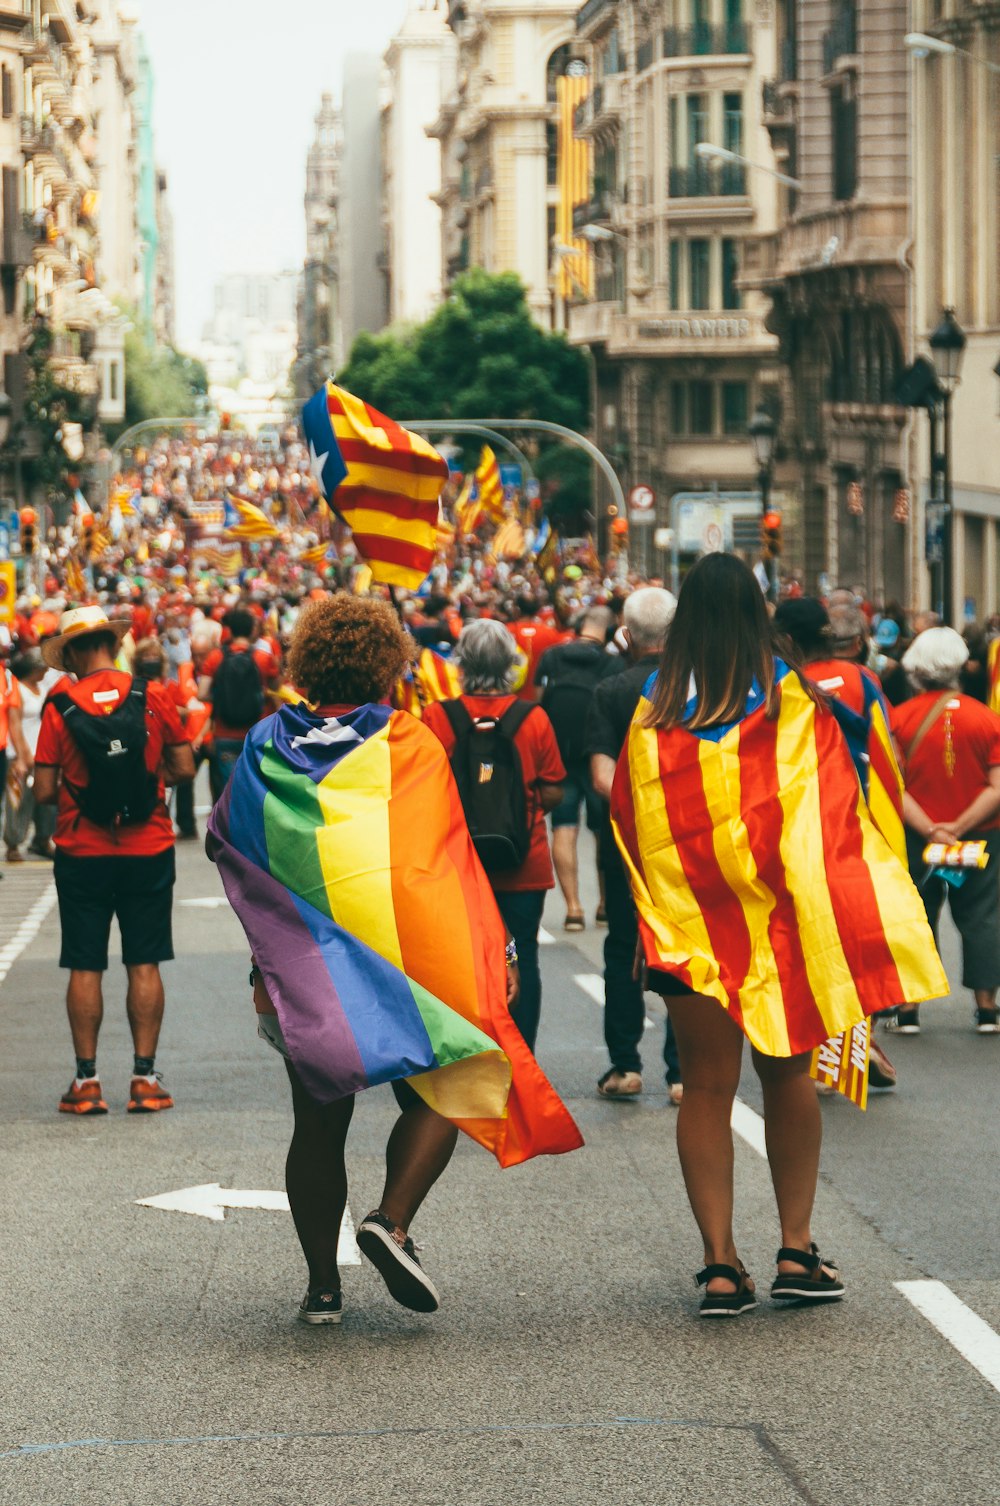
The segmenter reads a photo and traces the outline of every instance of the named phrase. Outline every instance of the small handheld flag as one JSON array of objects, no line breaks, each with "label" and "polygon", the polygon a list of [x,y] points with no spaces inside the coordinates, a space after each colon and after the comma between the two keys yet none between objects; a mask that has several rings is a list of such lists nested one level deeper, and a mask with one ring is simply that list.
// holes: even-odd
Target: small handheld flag
[{"label": "small handheld flag", "polygon": [[279,537],[279,530],[266,516],[260,508],[229,493],[224,503],[224,530],[233,537],[253,541],[260,541]]},{"label": "small handheld flag", "polygon": [[352,531],[355,545],[379,583],[417,589],[433,567],[436,552],[440,494],[448,475],[447,463],[428,441],[403,427],[330,381],[304,406],[302,418],[313,471],[326,499]]},{"label": "small handheld flag", "polygon": [[499,467],[495,454],[490,447],[484,446],[481,452],[480,461],[475,473],[475,478],[478,485],[480,502],[487,517],[496,522],[502,522],[506,515],[506,499]]}]

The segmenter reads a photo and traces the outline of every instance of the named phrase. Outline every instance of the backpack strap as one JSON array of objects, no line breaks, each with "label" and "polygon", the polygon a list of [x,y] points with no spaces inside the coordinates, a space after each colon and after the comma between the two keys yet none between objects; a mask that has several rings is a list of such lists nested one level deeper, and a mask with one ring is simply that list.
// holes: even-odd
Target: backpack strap
[{"label": "backpack strap", "polygon": [[451,699],[440,702],[442,709],[448,720],[457,741],[468,734],[472,730],[474,723],[466,707],[460,699]]},{"label": "backpack strap", "polygon": [[538,703],[516,700],[498,721],[498,725],[512,740],[532,711],[536,709]]},{"label": "backpack strap", "polygon": [[921,722],[908,745],[903,748],[904,760],[907,765],[911,763],[916,752],[926,736],[944,712],[950,701],[954,699],[958,692],[954,689],[946,690],[929,710]]},{"label": "backpack strap", "polygon": [[57,711],[65,721],[67,712],[73,709],[79,709],[73,701],[67,692],[63,691],[49,697],[49,702]]}]

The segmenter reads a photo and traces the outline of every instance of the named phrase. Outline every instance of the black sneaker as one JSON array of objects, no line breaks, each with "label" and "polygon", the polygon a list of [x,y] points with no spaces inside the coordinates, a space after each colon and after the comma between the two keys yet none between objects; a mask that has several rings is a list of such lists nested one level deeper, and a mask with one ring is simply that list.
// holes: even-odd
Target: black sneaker
[{"label": "black sneaker", "polygon": [[1000,1034],[1000,1011],[996,1008],[985,1008],[977,1007],[975,1011],[975,1027],[977,1032],[981,1034]]},{"label": "black sneaker", "polygon": [[919,1010],[915,1008],[901,1008],[896,1010],[893,1018],[885,1022],[885,1028],[892,1033],[903,1035],[920,1035]]},{"label": "black sneaker", "polygon": [[300,1321],[311,1325],[340,1324],[342,1316],[342,1297],[340,1291],[320,1291],[313,1293],[307,1292],[299,1306],[298,1316]]},{"label": "black sneaker", "polygon": [[356,1241],[361,1252],[375,1265],[393,1298],[404,1307],[417,1312],[434,1312],[440,1305],[439,1295],[420,1265],[412,1239],[401,1234],[389,1219],[377,1210],[369,1214],[358,1227]]}]

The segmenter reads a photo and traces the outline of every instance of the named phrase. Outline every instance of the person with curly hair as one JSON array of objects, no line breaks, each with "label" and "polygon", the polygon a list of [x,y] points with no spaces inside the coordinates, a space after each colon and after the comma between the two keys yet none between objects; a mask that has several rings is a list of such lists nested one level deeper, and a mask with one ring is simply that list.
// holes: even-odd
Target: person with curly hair
[{"label": "person with curly hair", "polygon": [[396,1300],[413,1311],[436,1311],[440,1297],[418,1259],[409,1230],[413,1218],[452,1157],[459,1127],[491,1149],[503,1165],[578,1145],[576,1129],[526,1049],[509,1012],[518,992],[517,961],[470,838],[451,771],[439,742],[418,720],[385,703],[414,646],[388,603],[340,593],[308,604],[299,616],[288,657],[289,680],[303,698],[250,729],[242,755],[209,824],[209,848],[252,947],[251,977],[260,1035],[285,1058],[294,1111],[294,1129],[285,1169],[290,1208],[310,1275],[298,1316],[309,1324],[339,1323],[343,1306],[337,1259],[347,1195],[344,1147],[358,1090],[388,1081],[401,1111],[388,1141],[382,1200],[358,1227],[357,1242]]}]

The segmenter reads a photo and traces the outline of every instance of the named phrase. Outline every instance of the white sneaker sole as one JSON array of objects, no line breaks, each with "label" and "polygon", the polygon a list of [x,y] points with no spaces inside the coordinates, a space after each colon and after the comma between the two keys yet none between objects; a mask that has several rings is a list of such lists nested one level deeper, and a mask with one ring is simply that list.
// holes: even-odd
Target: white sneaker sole
[{"label": "white sneaker sole", "polygon": [[412,1311],[429,1313],[439,1309],[440,1298],[433,1284],[416,1261],[407,1254],[390,1233],[379,1225],[363,1221],[357,1230],[356,1241],[361,1252],[376,1267],[392,1297],[401,1305]]},{"label": "white sneaker sole", "polygon": [[298,1315],[299,1321],[311,1325],[340,1325],[342,1318],[342,1310],[334,1313],[314,1312],[305,1311],[300,1308]]}]

